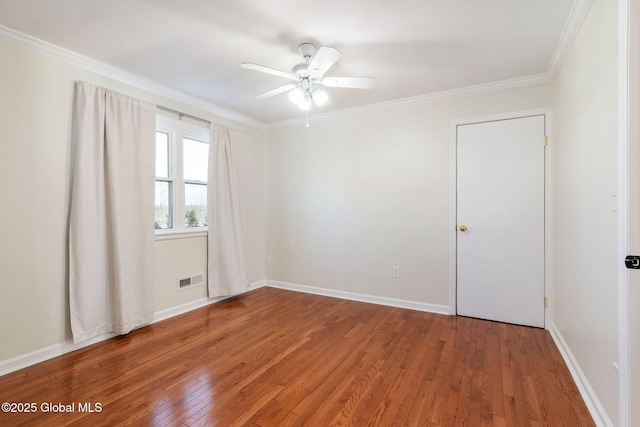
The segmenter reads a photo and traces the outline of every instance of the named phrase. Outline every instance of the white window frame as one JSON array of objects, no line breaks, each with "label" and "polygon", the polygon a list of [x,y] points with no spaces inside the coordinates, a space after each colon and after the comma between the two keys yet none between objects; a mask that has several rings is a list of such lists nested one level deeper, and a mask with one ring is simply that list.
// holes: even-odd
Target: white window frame
[{"label": "white window frame", "polygon": [[206,236],[208,232],[208,227],[185,227],[185,184],[209,184],[201,181],[185,180],[183,170],[183,138],[192,139],[210,144],[210,127],[199,122],[186,119],[179,119],[172,117],[170,113],[164,114],[158,110],[156,118],[156,131],[168,134],[169,138],[168,150],[169,160],[169,178],[156,177],[156,180],[172,182],[171,202],[173,210],[172,228],[166,229],[155,229],[156,240],[161,240],[191,237]]}]

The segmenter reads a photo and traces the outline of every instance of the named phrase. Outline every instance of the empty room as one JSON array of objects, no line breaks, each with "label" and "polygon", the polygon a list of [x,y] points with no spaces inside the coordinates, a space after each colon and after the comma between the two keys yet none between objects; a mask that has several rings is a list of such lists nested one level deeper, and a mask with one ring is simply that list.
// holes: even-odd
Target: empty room
[{"label": "empty room", "polygon": [[0,425],[352,426],[627,426],[640,425],[640,183],[640,4],[639,0],[337,1],[312,2],[93,0],[0,0],[0,323]]}]

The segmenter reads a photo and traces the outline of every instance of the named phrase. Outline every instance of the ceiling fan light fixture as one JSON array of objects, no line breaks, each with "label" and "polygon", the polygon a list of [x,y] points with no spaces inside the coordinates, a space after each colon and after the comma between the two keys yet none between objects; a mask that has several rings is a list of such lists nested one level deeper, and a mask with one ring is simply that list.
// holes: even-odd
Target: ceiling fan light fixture
[{"label": "ceiling fan light fixture", "polygon": [[302,99],[297,105],[301,110],[306,111],[310,110],[312,106],[312,99],[310,94],[306,93]]},{"label": "ceiling fan light fixture", "polygon": [[323,105],[327,102],[329,97],[328,96],[327,92],[323,89],[319,87],[315,86],[311,91],[311,96],[315,104],[319,107]]},{"label": "ceiling fan light fixture", "polygon": [[299,105],[305,96],[306,92],[301,86],[297,86],[297,87],[290,91],[289,94],[289,98],[295,105]]}]

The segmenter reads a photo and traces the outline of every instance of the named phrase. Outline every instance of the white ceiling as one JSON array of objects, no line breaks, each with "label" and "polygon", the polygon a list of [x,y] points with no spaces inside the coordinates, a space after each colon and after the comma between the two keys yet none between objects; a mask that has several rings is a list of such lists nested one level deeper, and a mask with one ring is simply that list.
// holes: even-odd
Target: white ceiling
[{"label": "white ceiling", "polygon": [[370,76],[376,78],[376,87],[371,90],[329,88],[331,103],[320,108],[314,107],[310,114],[327,113],[445,91],[546,73],[569,17],[574,0],[326,0],[315,2],[295,0],[57,0],[0,0],[0,25],[7,27],[159,83],[265,124],[297,118],[305,115],[282,94],[268,99],[256,99],[255,95],[291,82],[280,77],[240,68],[240,62],[252,62],[287,71],[301,60],[296,45],[306,41],[338,48],[344,55],[325,75],[330,76]]}]

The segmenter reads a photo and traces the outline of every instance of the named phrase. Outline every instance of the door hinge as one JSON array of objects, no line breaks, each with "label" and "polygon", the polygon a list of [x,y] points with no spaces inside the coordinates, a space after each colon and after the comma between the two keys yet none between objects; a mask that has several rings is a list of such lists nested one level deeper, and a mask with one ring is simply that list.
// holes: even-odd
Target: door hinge
[{"label": "door hinge", "polygon": [[543,141],[543,145],[546,147],[548,144],[548,140],[546,135],[545,134]]},{"label": "door hinge", "polygon": [[547,308],[548,306],[548,301],[546,295],[544,298],[544,308]]}]

